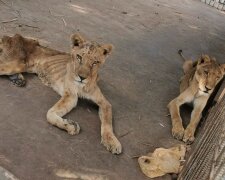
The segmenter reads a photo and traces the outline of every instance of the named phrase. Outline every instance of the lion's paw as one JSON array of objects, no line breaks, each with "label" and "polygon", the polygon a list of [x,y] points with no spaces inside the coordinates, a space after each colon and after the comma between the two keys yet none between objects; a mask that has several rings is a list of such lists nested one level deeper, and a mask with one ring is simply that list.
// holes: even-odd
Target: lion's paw
[{"label": "lion's paw", "polygon": [[18,80],[13,80],[10,82],[14,83],[12,84],[18,87],[24,87],[26,84],[26,80],[16,79]]},{"label": "lion's paw", "polygon": [[79,134],[80,130],[80,127],[78,123],[71,120],[68,120],[68,124],[66,124],[66,129],[68,133],[68,134],[72,135]]},{"label": "lion's paw", "polygon": [[121,144],[118,140],[113,133],[107,133],[103,134],[101,142],[106,148],[106,149],[114,154],[120,154],[122,152],[122,148]]},{"label": "lion's paw", "polygon": [[173,137],[179,140],[182,140],[184,133],[184,128],[181,126],[174,126],[172,129],[172,133]]},{"label": "lion's paw", "polygon": [[192,130],[188,128],[187,128],[184,133],[183,141],[188,144],[194,143],[193,142],[195,138],[194,135],[193,130]]},{"label": "lion's paw", "polygon": [[13,84],[14,85],[18,87],[24,87],[26,85],[26,81],[22,74],[16,74],[14,75],[10,75],[9,78],[10,80]]}]

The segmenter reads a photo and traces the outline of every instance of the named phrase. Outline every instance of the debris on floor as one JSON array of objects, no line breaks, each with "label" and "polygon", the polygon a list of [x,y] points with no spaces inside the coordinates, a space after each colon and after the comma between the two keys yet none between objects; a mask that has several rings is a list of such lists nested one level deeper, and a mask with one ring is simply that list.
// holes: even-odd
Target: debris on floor
[{"label": "debris on floor", "polygon": [[151,178],[162,176],[168,173],[173,173],[178,174],[181,170],[182,168],[181,163],[184,162],[184,159],[186,151],[186,146],[184,145],[178,145],[177,147],[173,147],[168,149],[162,148],[158,148],[152,153],[147,154],[147,156],[142,156],[138,158],[138,162],[143,173],[147,176]]}]

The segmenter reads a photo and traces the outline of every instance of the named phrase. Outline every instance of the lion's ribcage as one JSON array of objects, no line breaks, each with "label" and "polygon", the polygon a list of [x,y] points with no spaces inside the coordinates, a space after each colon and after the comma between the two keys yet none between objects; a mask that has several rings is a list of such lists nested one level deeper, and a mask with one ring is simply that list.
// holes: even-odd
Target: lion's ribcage
[{"label": "lion's ribcage", "polygon": [[67,55],[57,55],[55,56],[44,58],[39,59],[37,63],[36,64],[36,69],[38,76],[44,84],[49,86],[59,80],[63,78],[65,78],[64,77],[66,73],[66,68],[68,61],[69,63],[70,57]]}]

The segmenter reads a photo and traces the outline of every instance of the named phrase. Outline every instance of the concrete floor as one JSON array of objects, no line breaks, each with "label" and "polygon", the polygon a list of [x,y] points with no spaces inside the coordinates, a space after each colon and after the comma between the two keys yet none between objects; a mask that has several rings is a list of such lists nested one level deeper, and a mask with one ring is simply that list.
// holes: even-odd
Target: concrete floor
[{"label": "concrete floor", "polygon": [[[64,51],[70,51],[70,34],[79,31],[91,40],[115,44],[115,50],[104,66],[100,73],[101,77],[99,84],[106,96],[113,105],[114,128],[123,146],[123,154],[117,156],[107,152],[100,142],[100,124],[96,106],[84,100],[80,101],[77,108],[66,116],[80,123],[83,132],[77,136],[70,136],[66,133],[46,123],[46,112],[60,97],[50,88],[43,86],[38,78],[32,75],[26,75],[27,83],[26,88],[18,88],[14,86],[5,78],[0,78],[0,109],[1,113],[0,124],[0,165],[11,172],[21,180],[58,180],[67,178],[60,178],[63,170],[67,170],[67,175],[78,179],[141,180],[147,179],[140,171],[137,161],[131,156],[142,155],[152,151],[157,147],[169,147],[179,142],[171,137],[171,125],[170,118],[165,116],[168,112],[166,106],[170,100],[178,94],[179,79],[182,74],[181,66],[182,62],[177,54],[177,50],[182,48],[187,57],[195,58],[202,53],[207,53],[217,58],[219,62],[224,62],[225,36],[225,14],[196,0],[172,0],[168,1],[162,0],[107,0],[103,1],[97,0],[84,1],[80,0],[47,0],[43,1],[39,0],[26,1],[21,0],[0,1],[0,21],[15,20],[7,23],[0,23],[0,35],[20,33],[25,36],[38,38],[42,44]],[[171,179],[169,175],[157,179]]]}]

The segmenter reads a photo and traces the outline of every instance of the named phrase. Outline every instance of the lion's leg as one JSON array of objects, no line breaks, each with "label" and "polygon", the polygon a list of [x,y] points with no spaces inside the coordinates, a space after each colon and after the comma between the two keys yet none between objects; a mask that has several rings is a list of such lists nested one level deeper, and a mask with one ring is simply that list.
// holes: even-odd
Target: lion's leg
[{"label": "lion's leg", "polygon": [[26,65],[22,63],[14,62],[2,63],[1,61],[0,66],[0,75],[9,75],[9,78],[11,82],[17,86],[20,86],[21,87],[25,85],[26,83],[26,82],[22,74],[21,73],[21,72],[25,72],[26,68]]},{"label": "lion's leg", "polygon": [[26,64],[15,62],[10,62],[8,63],[0,63],[0,75],[13,75],[18,73],[25,72],[26,70]]},{"label": "lion's leg", "polygon": [[188,89],[183,92],[176,98],[171,101],[168,105],[167,107],[168,107],[170,112],[172,123],[172,134],[175,138],[180,140],[182,139],[184,134],[184,130],[181,117],[180,114],[180,106],[184,104],[192,101],[193,99],[193,95],[189,93],[189,91]]},{"label": "lion's leg", "polygon": [[207,100],[209,98],[205,97],[200,97],[195,100],[194,101],[194,108],[191,115],[191,119],[189,124],[186,129],[184,133],[183,141],[189,143],[189,144],[193,142],[194,140],[194,134],[198,124],[201,118],[202,112],[205,106],[206,106]]},{"label": "lion's leg", "polygon": [[120,154],[122,151],[122,147],[120,143],[114,134],[113,130],[112,121],[112,109],[111,105],[104,96],[98,87],[97,87],[93,93],[88,97],[99,106],[99,115],[101,122],[101,143],[110,151],[114,154]]},{"label": "lion's leg", "polygon": [[58,127],[58,128],[66,130],[70,135],[78,134],[80,130],[79,124],[70,120],[64,119],[62,117],[69,112],[76,106],[78,98],[76,95],[70,95],[67,93],[66,92],[57,103],[50,109],[49,110],[47,114],[47,121],[51,124]]}]

